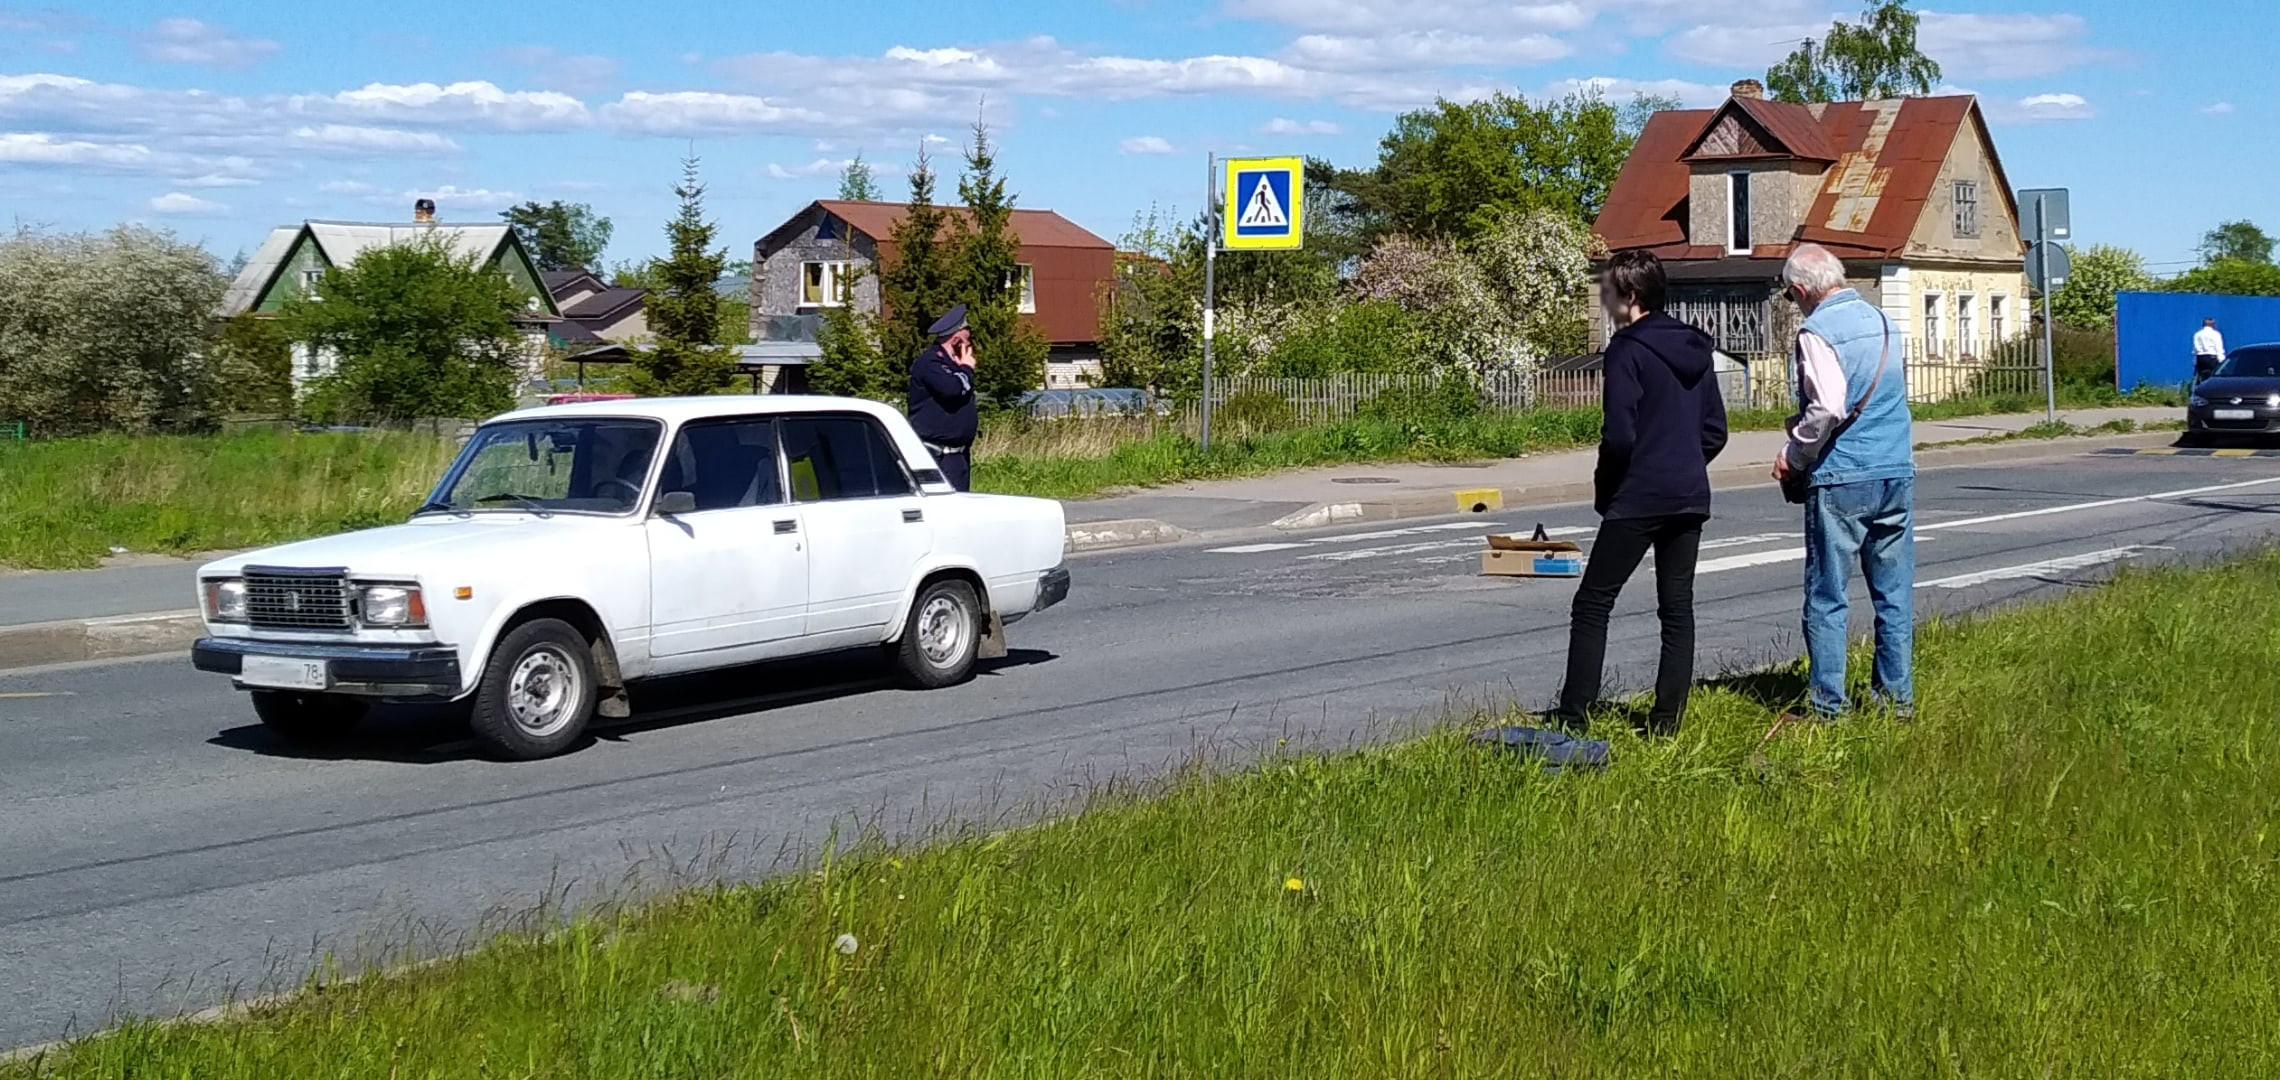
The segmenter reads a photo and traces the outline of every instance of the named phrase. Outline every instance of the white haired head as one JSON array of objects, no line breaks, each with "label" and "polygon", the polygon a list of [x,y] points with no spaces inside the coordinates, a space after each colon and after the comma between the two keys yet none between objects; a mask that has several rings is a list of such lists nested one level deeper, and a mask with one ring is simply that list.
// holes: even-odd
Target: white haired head
[{"label": "white haired head", "polygon": [[1819,300],[1847,286],[1846,272],[1841,260],[1824,246],[1810,243],[1796,245],[1785,262],[1781,277],[1784,284],[1803,293],[1802,299]]}]

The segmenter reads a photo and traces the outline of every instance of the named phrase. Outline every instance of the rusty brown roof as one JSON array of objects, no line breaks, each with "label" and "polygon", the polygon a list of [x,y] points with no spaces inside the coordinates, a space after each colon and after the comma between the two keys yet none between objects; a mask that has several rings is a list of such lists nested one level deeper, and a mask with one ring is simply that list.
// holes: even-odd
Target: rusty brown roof
[{"label": "rusty brown roof", "polygon": [[[1726,112],[1737,108],[1799,159],[1826,162],[1821,188],[1795,236],[1755,247],[1753,258],[1780,258],[1794,242],[1809,241],[1829,246],[1841,256],[1893,257],[1905,250],[1957,136],[1977,115],[1976,99],[1966,95],[1802,106],[1740,98],[1712,110],[1676,110],[1652,115],[1609,196],[1595,229],[1610,249],[1645,248],[1666,259],[1714,259],[1726,256],[1720,245],[1691,245],[1686,234],[1691,152]],[[1999,181],[2003,175],[1991,143],[1985,148]],[[2003,199],[2010,199],[2007,181],[2001,181]]]},{"label": "rusty brown roof", "polygon": [[[1688,161],[1699,160],[1776,157],[1821,162],[1835,161],[1838,155],[1811,107],[1756,98],[1733,98],[1713,111],[1690,142],[1684,157]],[[1702,143],[1727,115],[1738,113],[1759,144],[1758,148],[1736,153],[1712,153],[1704,150]]]},{"label": "rusty brown roof", "polygon": [[[1053,211],[1038,209],[1014,209],[1011,214],[1010,226],[1019,245],[1030,248],[1074,248],[1113,251],[1113,245]],[[820,200],[817,205],[874,240],[888,240],[895,225],[910,211],[906,203],[861,202],[838,200]],[[965,218],[970,213],[962,206],[941,207],[947,218]]]}]

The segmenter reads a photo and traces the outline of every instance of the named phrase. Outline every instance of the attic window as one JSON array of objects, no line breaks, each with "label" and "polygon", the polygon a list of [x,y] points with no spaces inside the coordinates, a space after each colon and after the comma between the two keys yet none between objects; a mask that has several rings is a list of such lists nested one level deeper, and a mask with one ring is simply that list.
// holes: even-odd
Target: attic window
[{"label": "attic window", "polygon": [[1750,187],[1751,174],[1745,171],[1729,173],[1729,230],[1727,253],[1733,255],[1749,255],[1753,247],[1751,228]]},{"label": "attic window", "polygon": [[838,237],[835,218],[828,214],[824,214],[821,219],[816,232],[816,239],[825,241],[837,239]]}]

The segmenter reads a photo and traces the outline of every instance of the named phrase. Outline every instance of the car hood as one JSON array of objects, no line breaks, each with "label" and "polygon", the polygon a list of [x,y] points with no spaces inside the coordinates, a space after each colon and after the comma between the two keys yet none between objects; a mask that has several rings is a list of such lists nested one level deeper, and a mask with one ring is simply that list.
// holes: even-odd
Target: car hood
[{"label": "car hood", "polygon": [[2213,402],[2222,401],[2228,404],[2231,397],[2241,397],[2244,403],[2259,402],[2280,390],[2280,378],[2270,377],[2235,377],[2213,377],[2193,388],[2193,393]]},{"label": "car hood", "polygon": [[486,512],[463,516],[432,513],[403,524],[351,532],[245,552],[209,563],[199,571],[203,577],[235,573],[247,566],[310,568],[344,568],[358,575],[405,577],[433,574],[470,563],[493,561],[504,555],[522,562],[562,545],[576,545],[575,535],[583,531],[624,526],[624,519],[562,514],[544,518],[517,512]]}]

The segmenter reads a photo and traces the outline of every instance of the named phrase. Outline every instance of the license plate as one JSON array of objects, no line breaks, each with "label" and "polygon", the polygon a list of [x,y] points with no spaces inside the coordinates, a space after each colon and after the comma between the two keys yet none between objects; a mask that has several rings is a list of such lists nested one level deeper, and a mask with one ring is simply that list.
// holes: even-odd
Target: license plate
[{"label": "license plate", "polygon": [[239,681],[246,685],[266,688],[324,690],[330,686],[328,666],[325,661],[250,656],[243,658]]},{"label": "license plate", "polygon": [[2217,409],[2212,412],[2214,419],[2226,421],[2241,421],[2255,419],[2255,410],[2245,409]]}]

